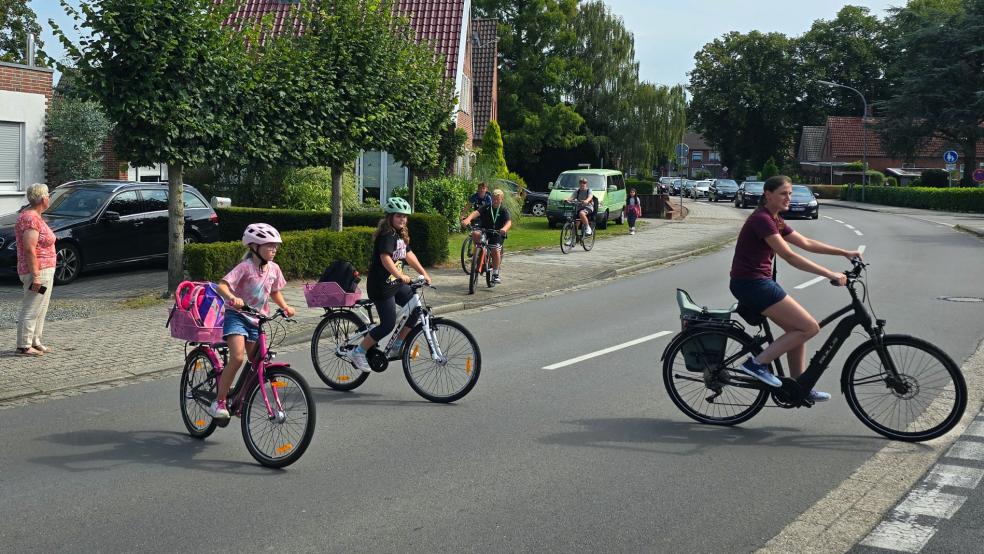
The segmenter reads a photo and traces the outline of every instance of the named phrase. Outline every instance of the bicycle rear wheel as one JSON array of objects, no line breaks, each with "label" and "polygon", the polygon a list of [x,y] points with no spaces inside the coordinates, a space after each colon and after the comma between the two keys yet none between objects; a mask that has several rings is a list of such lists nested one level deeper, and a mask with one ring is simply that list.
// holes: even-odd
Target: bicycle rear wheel
[{"label": "bicycle rear wheel", "polygon": [[[955,362],[944,352],[928,342],[907,335],[888,335],[883,338],[883,349],[873,341],[867,342],[854,351],[845,366],[843,377],[848,404],[856,416],[869,428],[889,438],[902,441],[925,441],[941,436],[954,427],[963,415],[967,400],[966,383]],[[889,365],[894,366],[895,372],[890,371]]]},{"label": "bicycle rear wheel", "polygon": [[217,383],[212,363],[203,348],[196,348],[187,357],[180,381],[181,404],[180,404],[182,419],[190,435],[195,438],[204,439],[213,433],[217,425],[209,411],[210,403],[216,399]]},{"label": "bicycle rear wheel", "polygon": [[467,395],[477,382],[481,369],[481,355],[478,343],[469,331],[460,323],[440,318],[431,318],[430,325],[434,339],[438,344],[444,359],[439,361],[434,360],[424,332],[423,325],[419,323],[409,334],[403,353],[403,364],[405,375],[412,389],[424,398],[432,402],[443,403],[453,402]]},{"label": "bicycle rear wheel", "polygon": [[349,360],[338,355],[340,349],[348,352],[355,347],[348,345],[350,339],[366,328],[365,322],[354,313],[346,311],[339,311],[325,316],[314,331],[311,347],[311,358],[316,373],[324,383],[335,390],[348,391],[353,390],[365,382],[369,374],[355,368]]},{"label": "bicycle rear wheel", "polygon": [[575,244],[575,234],[574,227],[572,222],[566,222],[561,230],[560,243],[561,251],[566,254],[569,253]]},{"label": "bicycle rear wheel", "polygon": [[663,371],[664,385],[673,403],[687,416],[702,423],[721,425],[734,425],[746,421],[755,415],[763,408],[769,397],[769,392],[756,380],[742,373],[738,368],[745,358],[760,351],[744,333],[722,329],[698,329],[686,331],[683,339],[673,343],[664,358]]},{"label": "bicycle rear wheel", "polygon": [[596,229],[592,228],[592,232],[591,235],[584,234],[582,237],[581,244],[585,251],[589,251],[593,248],[595,240],[596,234]]},{"label": "bicycle rear wheel", "polygon": [[470,234],[466,234],[461,247],[461,255],[460,260],[462,269],[467,276],[471,271],[470,265],[474,251],[474,242],[472,239]]},{"label": "bicycle rear wheel", "polygon": [[[265,384],[258,384],[248,392],[242,415],[242,430],[244,441],[251,455],[262,465],[274,468],[282,468],[296,462],[303,454],[309,445],[314,432],[316,417],[314,400],[306,381],[293,369],[286,367],[278,367],[265,370]],[[268,413],[260,386],[266,386],[269,400],[274,413],[273,419]],[[273,389],[277,391],[282,410],[276,406]]]}]

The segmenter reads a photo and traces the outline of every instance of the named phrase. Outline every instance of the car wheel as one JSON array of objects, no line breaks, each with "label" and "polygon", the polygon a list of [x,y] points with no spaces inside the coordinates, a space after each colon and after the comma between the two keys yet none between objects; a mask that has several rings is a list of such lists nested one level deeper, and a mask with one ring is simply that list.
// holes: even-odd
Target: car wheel
[{"label": "car wheel", "polygon": [[535,202],[531,207],[530,211],[533,216],[544,216],[546,213],[546,205],[541,202]]},{"label": "car wheel", "polygon": [[812,219],[814,219],[815,220],[819,218],[819,211],[817,210],[818,211],[813,214]]},{"label": "car wheel", "polygon": [[60,243],[56,249],[57,257],[54,283],[58,285],[62,285],[70,283],[76,279],[81,271],[82,267],[81,257],[77,248],[70,243]]},{"label": "car wheel", "polygon": [[607,229],[609,221],[609,212],[607,209],[602,220],[597,220],[596,227],[602,230]]},{"label": "car wheel", "polygon": [[184,235],[184,243],[185,245],[197,243],[201,242],[200,238],[193,232],[189,232]]}]

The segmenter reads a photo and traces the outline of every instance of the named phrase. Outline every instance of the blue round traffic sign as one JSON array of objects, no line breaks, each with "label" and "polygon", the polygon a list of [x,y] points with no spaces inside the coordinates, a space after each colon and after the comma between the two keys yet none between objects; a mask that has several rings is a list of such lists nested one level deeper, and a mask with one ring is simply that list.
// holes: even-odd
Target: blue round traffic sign
[{"label": "blue round traffic sign", "polygon": [[953,150],[948,150],[950,151],[945,152],[943,158],[946,163],[956,163],[958,158],[957,152]]}]

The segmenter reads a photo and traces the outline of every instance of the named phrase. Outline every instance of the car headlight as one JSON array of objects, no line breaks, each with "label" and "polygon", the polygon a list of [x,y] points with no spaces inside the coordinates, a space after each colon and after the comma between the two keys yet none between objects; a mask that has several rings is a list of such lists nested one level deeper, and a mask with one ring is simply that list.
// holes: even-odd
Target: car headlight
[{"label": "car headlight", "polygon": [[811,200],[808,204],[809,207],[816,207],[818,204],[817,200]]}]

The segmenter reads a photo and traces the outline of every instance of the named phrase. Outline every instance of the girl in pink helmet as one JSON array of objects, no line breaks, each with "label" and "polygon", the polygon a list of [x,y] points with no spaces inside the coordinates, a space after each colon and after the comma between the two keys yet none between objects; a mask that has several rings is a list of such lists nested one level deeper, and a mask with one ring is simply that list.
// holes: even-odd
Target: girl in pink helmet
[{"label": "girl in pink helmet", "polygon": [[255,345],[259,336],[259,322],[257,317],[237,310],[247,304],[264,315],[269,315],[269,300],[272,299],[290,318],[296,311],[287,304],[281,292],[286,282],[279,266],[273,260],[282,241],[280,234],[274,227],[264,223],[256,223],[248,225],[241,240],[248,249],[241,262],[220,280],[218,291],[227,305],[223,327],[223,336],[229,348],[229,360],[221,375],[217,393],[217,400],[210,406],[213,417],[227,420],[230,416],[226,403],[226,399],[237,372],[243,364],[247,348],[251,359],[254,363]]}]

